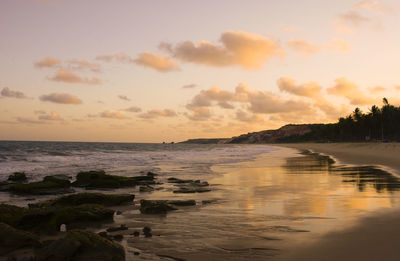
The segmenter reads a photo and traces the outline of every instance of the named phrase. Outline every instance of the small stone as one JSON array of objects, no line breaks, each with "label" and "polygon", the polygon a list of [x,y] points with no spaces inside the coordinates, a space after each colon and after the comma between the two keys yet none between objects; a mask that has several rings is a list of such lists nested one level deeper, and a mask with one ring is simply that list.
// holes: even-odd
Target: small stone
[{"label": "small stone", "polygon": [[118,211],[120,210],[116,211],[116,215],[121,215],[122,213],[122,211]]},{"label": "small stone", "polygon": [[131,234],[135,237],[139,237],[140,233],[139,231],[135,231]]},{"label": "small stone", "polygon": [[134,256],[135,255],[137,256],[141,254],[138,252],[134,252]]},{"label": "small stone", "polygon": [[123,235],[117,234],[119,235],[115,235],[114,234],[113,239],[117,241],[122,241],[123,237]]}]

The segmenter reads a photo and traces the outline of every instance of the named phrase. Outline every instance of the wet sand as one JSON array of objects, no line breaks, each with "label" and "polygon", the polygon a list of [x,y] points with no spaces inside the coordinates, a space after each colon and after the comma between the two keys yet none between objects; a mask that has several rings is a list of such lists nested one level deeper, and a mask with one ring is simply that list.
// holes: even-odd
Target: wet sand
[{"label": "wet sand", "polygon": [[[293,248],[281,255],[277,256],[275,260],[351,260],[400,260],[399,248],[400,234],[400,208],[394,208],[396,209],[375,211],[368,216],[358,221],[356,225],[350,228],[338,228],[335,232],[331,232],[316,238],[312,241],[303,244]],[[311,143],[303,143],[301,144],[286,144],[282,146],[303,150],[308,149],[320,153],[331,155],[341,163],[352,164],[373,165],[380,166],[393,172],[397,175],[400,173],[400,143],[335,143],[331,144]]]},{"label": "wet sand", "polygon": [[341,163],[346,164],[369,165],[380,166],[392,173],[400,176],[400,143],[374,143],[369,143],[297,143],[277,145],[287,147],[299,149],[303,150],[307,149],[332,156]]}]

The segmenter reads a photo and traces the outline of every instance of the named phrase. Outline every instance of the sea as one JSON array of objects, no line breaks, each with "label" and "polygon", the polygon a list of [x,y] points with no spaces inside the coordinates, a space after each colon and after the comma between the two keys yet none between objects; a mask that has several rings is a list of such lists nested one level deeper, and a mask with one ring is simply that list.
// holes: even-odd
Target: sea
[{"label": "sea", "polygon": [[[398,178],[374,166],[349,166],[341,164],[324,155],[277,146],[261,144],[179,144],[107,143],[0,141],[0,181],[5,181],[12,172],[25,172],[30,182],[40,180],[46,175],[64,174],[74,179],[78,171],[93,170],[104,170],[109,174],[127,176],[143,175],[149,171],[158,174],[156,190],[152,192],[140,192],[138,187],[99,191],[103,193],[135,193],[135,205],[121,209],[122,214],[114,216],[114,223],[94,228],[96,232],[104,231],[107,226],[126,225],[129,229],[123,232],[125,237],[121,243],[125,248],[128,260],[278,260],[283,253],[308,242],[312,242],[329,233],[351,227],[367,216],[400,208],[400,182]],[[182,207],[165,215],[144,215],[139,212],[140,199],[186,200],[191,199],[196,200],[196,206]],[[171,177],[205,181],[209,183],[210,192],[189,194],[174,194],[175,184],[168,183],[167,179]],[[22,206],[49,198],[49,196],[20,196],[0,191],[0,203],[14,204]],[[153,238],[135,237],[131,233],[141,230],[145,225],[152,228]],[[82,188],[75,192],[84,192]]]}]

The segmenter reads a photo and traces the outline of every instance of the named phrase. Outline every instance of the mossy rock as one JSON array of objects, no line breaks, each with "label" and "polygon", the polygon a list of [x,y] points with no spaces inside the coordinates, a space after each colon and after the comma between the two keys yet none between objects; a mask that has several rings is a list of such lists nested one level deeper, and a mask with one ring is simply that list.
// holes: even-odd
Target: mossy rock
[{"label": "mossy rock", "polygon": [[78,227],[84,225],[86,226],[88,222],[107,222],[112,221],[113,215],[115,211],[104,207],[100,205],[91,205],[87,204],[78,206],[42,208],[31,209],[21,217],[17,226],[21,228],[28,229],[40,233],[52,233],[57,232],[62,224],[66,224],[68,228]]},{"label": "mossy rock", "polygon": [[28,209],[12,205],[4,204],[0,204],[0,222],[5,223],[9,225],[14,227],[18,225],[22,216],[26,214],[28,211]]},{"label": "mossy rock", "polygon": [[14,172],[13,174],[8,177],[9,182],[10,181],[17,182],[22,182],[27,180],[27,178],[25,174],[25,172]]},{"label": "mossy rock", "polygon": [[128,177],[112,175],[107,175],[104,171],[100,170],[101,171],[93,171],[79,172],[76,177],[76,181],[73,184],[73,186],[91,188],[116,188],[134,186],[144,184],[154,184],[154,175],[141,176],[133,177]]},{"label": "mossy rock", "polygon": [[167,200],[146,200],[142,199],[140,202],[141,206],[140,207],[140,212],[143,214],[165,214],[169,211],[176,210],[176,208],[175,208],[169,204]]},{"label": "mossy rock", "polygon": [[133,201],[136,195],[130,194],[113,194],[91,193],[78,193],[76,194],[68,195],[38,203],[33,204],[29,204],[30,209],[31,208],[56,207],[75,206],[86,204],[96,204],[106,206],[115,206],[119,205],[126,204]]},{"label": "mossy rock", "polygon": [[36,258],[37,261],[85,261],[89,260],[104,261],[121,261],[125,260],[125,252],[122,246],[106,238],[92,232],[75,230],[77,231],[70,231],[65,237],[50,244],[39,251]]},{"label": "mossy rock", "polygon": [[45,195],[52,194],[57,194],[70,193],[74,191],[70,189],[71,183],[67,180],[61,179],[51,176],[46,176],[42,181],[23,184],[13,184],[9,186],[9,190],[14,193],[19,194]]},{"label": "mossy rock", "polygon": [[21,248],[26,247],[37,247],[41,246],[41,242],[40,242],[38,237],[32,234],[22,230],[18,230],[7,224],[0,222],[0,256]]}]

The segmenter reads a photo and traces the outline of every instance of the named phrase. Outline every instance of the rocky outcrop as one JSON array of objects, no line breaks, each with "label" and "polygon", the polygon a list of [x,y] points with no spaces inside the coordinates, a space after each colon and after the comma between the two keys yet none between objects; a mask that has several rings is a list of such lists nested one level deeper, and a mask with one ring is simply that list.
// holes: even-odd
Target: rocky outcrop
[{"label": "rocky outcrop", "polygon": [[4,223],[0,223],[0,256],[8,253],[17,249],[28,247],[36,247],[41,246],[41,242],[40,242],[38,237],[28,232],[16,229],[9,225]]},{"label": "rocky outcrop", "polygon": [[71,183],[69,180],[62,179],[51,176],[45,176],[42,181],[34,182],[23,184],[18,183],[10,185],[8,188],[9,191],[18,194],[44,195],[59,194],[70,193],[74,190],[70,189]]},{"label": "rocky outcrop", "polygon": [[88,260],[105,261],[121,261],[125,260],[125,253],[122,246],[106,238],[94,233],[86,231],[80,231],[78,230],[69,232],[64,238],[57,240],[40,250],[36,258],[37,261],[84,261]]}]

